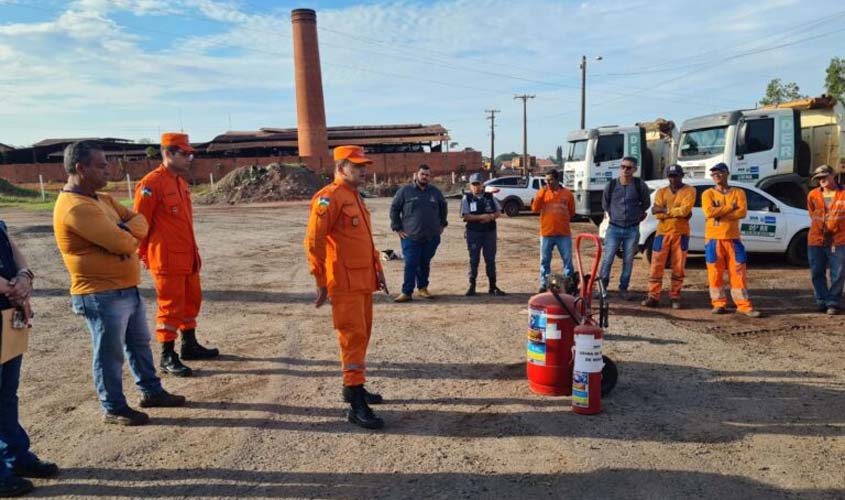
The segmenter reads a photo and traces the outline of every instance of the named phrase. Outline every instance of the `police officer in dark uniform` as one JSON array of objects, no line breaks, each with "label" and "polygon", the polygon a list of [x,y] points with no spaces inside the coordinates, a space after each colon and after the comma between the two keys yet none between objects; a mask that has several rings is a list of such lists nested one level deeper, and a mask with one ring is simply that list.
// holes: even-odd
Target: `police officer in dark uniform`
[{"label": "police officer in dark uniform", "polygon": [[481,173],[473,173],[470,178],[470,192],[466,192],[462,200],[460,213],[466,224],[466,230],[465,234],[469,253],[469,287],[465,295],[470,296],[476,295],[476,282],[481,253],[483,253],[489,285],[489,294],[501,296],[506,294],[497,287],[495,258],[496,254],[496,219],[502,215],[502,209],[498,202],[491,193],[485,192]]}]

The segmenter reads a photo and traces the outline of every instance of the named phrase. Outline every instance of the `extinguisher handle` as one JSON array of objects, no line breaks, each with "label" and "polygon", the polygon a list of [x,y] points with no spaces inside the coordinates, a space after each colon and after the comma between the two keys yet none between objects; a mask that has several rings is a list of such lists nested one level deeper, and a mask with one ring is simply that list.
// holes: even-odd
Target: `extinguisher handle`
[{"label": "extinguisher handle", "polygon": [[602,246],[601,241],[596,235],[588,234],[579,234],[575,240],[575,255],[578,272],[582,278],[585,276],[581,256],[581,242],[586,239],[590,240],[595,245],[595,256],[590,273],[588,282],[581,287],[581,296],[583,300],[583,305],[585,312],[589,310],[591,304],[591,300],[593,292],[593,288],[597,275],[602,253]]}]

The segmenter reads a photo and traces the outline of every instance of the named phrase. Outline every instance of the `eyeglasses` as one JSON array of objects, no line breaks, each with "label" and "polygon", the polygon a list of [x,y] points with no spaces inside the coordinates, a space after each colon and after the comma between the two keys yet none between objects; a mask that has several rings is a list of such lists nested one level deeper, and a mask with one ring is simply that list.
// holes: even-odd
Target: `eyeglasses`
[{"label": "eyeglasses", "polygon": [[184,157],[189,161],[192,161],[194,158],[194,154],[189,154],[184,152],[180,150],[177,150],[173,152]]}]

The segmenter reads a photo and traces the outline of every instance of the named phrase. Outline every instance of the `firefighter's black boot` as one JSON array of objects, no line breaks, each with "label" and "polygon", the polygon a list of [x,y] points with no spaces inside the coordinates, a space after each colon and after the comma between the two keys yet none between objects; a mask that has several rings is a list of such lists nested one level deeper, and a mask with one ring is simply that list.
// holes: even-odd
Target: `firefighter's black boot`
[{"label": "firefighter's black boot", "polygon": [[348,421],[366,429],[381,429],[384,425],[384,421],[380,418],[376,416],[368,405],[365,399],[365,393],[363,385],[348,387],[351,391],[351,402],[350,407],[347,411],[347,417]]},{"label": "firefighter's black boot", "polygon": [[188,329],[181,332],[181,358],[185,360],[195,360],[208,359],[216,357],[220,354],[218,348],[207,348],[199,344],[196,339],[195,329]]},{"label": "firefighter's black boot", "polygon": [[174,346],[174,341],[163,342],[160,363],[160,367],[163,372],[180,377],[187,377],[192,375],[192,369],[184,365],[175,351]]},{"label": "firefighter's black boot", "polygon": [[[381,395],[377,393],[372,393],[368,391],[362,386],[365,397],[365,402],[370,405],[377,405],[383,403],[383,399]],[[343,386],[343,398],[344,402],[348,403],[352,403],[352,396],[353,392],[352,387],[348,386]]]}]

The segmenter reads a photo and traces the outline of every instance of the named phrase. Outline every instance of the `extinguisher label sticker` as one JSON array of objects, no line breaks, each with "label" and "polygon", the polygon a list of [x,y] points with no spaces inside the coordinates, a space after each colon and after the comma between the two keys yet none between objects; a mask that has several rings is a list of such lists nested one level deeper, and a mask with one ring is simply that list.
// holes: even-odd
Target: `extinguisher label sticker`
[{"label": "extinguisher label sticker", "polygon": [[545,344],[533,342],[528,342],[527,347],[527,359],[530,363],[541,366],[545,366],[546,362],[546,348]]},{"label": "extinguisher label sticker", "polygon": [[589,372],[574,371],[573,376],[572,405],[585,408],[589,407]]},{"label": "extinguisher label sticker", "polygon": [[594,373],[601,372],[603,367],[602,352],[602,339],[597,339],[590,335],[575,335],[575,356],[574,369],[580,372]]},{"label": "extinguisher label sticker", "polygon": [[547,318],[545,312],[541,310],[530,309],[529,324],[529,329],[536,330],[545,330],[547,323]]},{"label": "extinguisher label sticker", "polygon": [[552,322],[548,322],[545,329],[545,339],[561,339],[561,330],[557,326],[557,324]]}]

